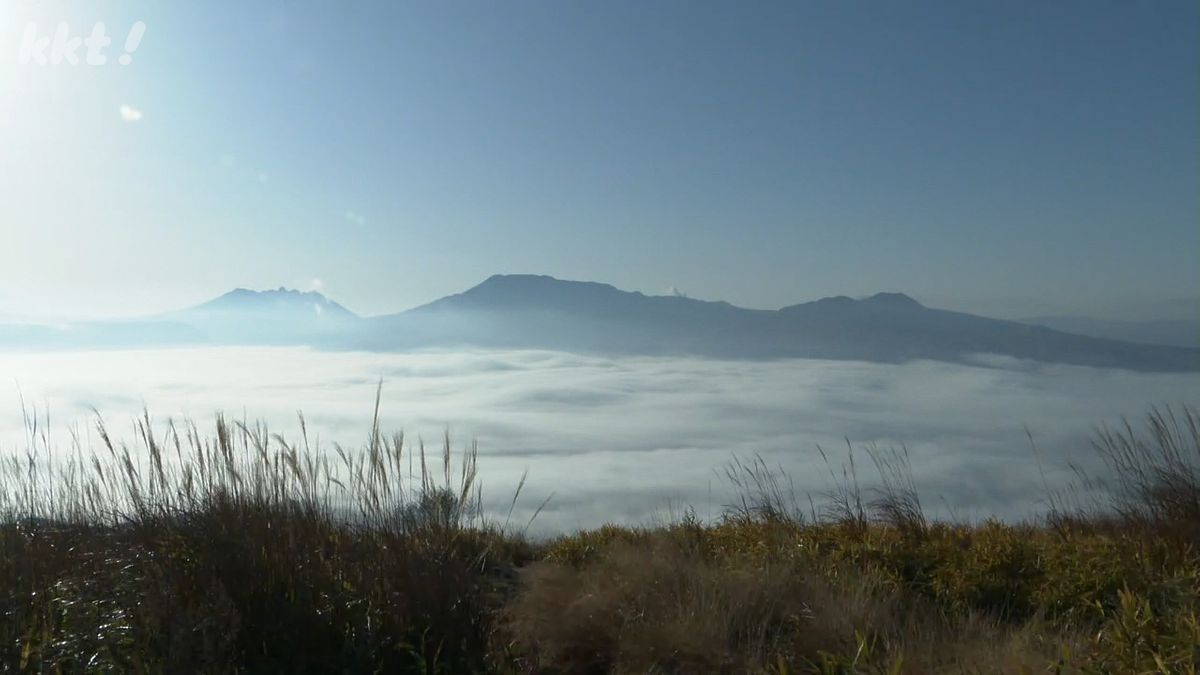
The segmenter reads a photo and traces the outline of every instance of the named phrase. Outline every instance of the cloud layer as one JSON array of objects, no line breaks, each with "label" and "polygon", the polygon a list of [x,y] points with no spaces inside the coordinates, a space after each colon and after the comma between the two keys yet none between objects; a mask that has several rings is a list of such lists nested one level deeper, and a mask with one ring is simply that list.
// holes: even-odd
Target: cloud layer
[{"label": "cloud layer", "polygon": [[[820,443],[841,463],[847,437],[855,446],[907,444],[922,497],[933,512],[962,517],[1020,517],[1036,511],[1045,490],[1024,427],[1034,434],[1049,483],[1060,486],[1071,478],[1066,461],[1089,462],[1088,435],[1093,425],[1142,414],[1152,403],[1195,403],[1200,397],[1200,375],[1166,375],[1006,361],[971,367],[932,362],[892,365],[806,360],[751,362],[674,358],[611,359],[543,351],[486,351],[383,354],[320,352],[296,348],[220,348],[0,356],[0,371],[15,378],[26,401],[49,406],[52,430],[65,450],[72,425],[87,439],[91,406],[102,412],[115,433],[130,436],[128,421],[146,404],[157,419],[189,417],[206,424],[216,410],[268,420],[276,431],[297,435],[296,412],[301,409],[324,443],[358,444],[366,435],[377,381],[384,380],[383,425],[436,441],[448,427],[460,446],[478,438],[486,497],[505,504],[524,469],[531,476],[516,518],[526,517],[546,495],[556,494],[537,522],[540,530],[561,530],[611,521],[643,522],[690,504],[701,517],[717,514],[730,495],[717,473],[732,456],[758,455],[790,472],[800,492],[827,490],[831,474],[815,449]],[[0,448],[6,453],[23,448],[18,391],[0,392]]]}]

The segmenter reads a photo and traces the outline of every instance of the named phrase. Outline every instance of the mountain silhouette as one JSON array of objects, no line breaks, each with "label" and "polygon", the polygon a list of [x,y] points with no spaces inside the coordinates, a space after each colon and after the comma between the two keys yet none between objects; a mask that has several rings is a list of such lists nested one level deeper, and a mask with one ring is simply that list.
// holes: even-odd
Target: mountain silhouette
[{"label": "mountain silhouette", "polygon": [[184,325],[204,335],[206,340],[226,344],[289,344],[334,347],[343,342],[359,327],[361,319],[354,313],[316,291],[303,292],[282,287],[276,290],[257,291],[239,288],[201,305],[159,317],[165,322]]},{"label": "mountain silhouette", "polygon": [[593,282],[564,281],[545,276],[499,274],[466,291],[402,313],[367,320],[370,334],[362,345],[369,348],[456,347],[548,348],[622,354],[667,354],[738,358],[804,357],[897,363],[917,359],[965,362],[982,353],[1056,363],[1149,370],[1200,370],[1200,350],[1137,344],[1070,334],[1020,323],[931,308],[902,293],[880,293],[866,298],[832,297],[774,310],[759,310],[677,296],[648,296]]},{"label": "mountain silhouette", "polygon": [[227,314],[228,315],[267,313],[292,320],[318,322],[352,321],[358,318],[354,313],[316,291],[304,292],[281,287],[277,290],[257,291],[241,288],[236,289],[205,303],[178,313],[177,317]]},{"label": "mountain silhouette", "polygon": [[0,325],[0,348],[17,349],[99,349],[199,345],[302,345],[326,348],[336,348],[348,342],[353,331],[361,325],[361,319],[344,307],[316,292],[303,292],[282,288],[276,290],[256,291],[239,288],[195,307],[139,319],[82,322],[51,325],[16,324]]},{"label": "mountain silhouette", "polygon": [[236,289],[202,305],[139,321],[84,323],[66,327],[0,326],[0,347],[48,348],[127,347],[180,344],[303,345],[319,348],[388,351],[433,348],[549,349],[619,355],[672,355],[742,359],[810,358],[899,363],[918,359],[974,363],[982,353],[1043,362],[1152,371],[1200,371],[1200,349],[1136,343],[1074,334],[1040,326],[927,307],[903,293],[885,292],[864,298],[830,297],[773,310],[740,308],[725,302],[699,300],[679,295],[653,296],[620,290],[607,284],[532,275],[496,275],[467,290],[401,313],[363,318],[315,291]]},{"label": "mountain silhouette", "polygon": [[[1139,343],[1188,347],[1200,347],[1200,320],[1174,319],[1146,320],[1107,320],[1076,316],[1045,316],[1019,320],[1023,323],[1044,326],[1058,331]],[[1200,303],[1197,303],[1197,316],[1200,316]]]}]

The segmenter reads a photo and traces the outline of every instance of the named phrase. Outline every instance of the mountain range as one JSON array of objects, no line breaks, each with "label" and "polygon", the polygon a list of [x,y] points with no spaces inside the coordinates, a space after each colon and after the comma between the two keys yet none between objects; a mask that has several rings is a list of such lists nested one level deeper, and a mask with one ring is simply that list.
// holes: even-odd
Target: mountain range
[{"label": "mountain range", "polygon": [[[1058,331],[1139,343],[1191,347],[1200,345],[1200,319],[1163,319],[1138,321],[1097,319],[1089,317],[1073,316],[1043,316],[1035,318],[1021,319],[1022,323],[1044,326]],[[1196,316],[1200,316],[1199,308]]]},{"label": "mountain range", "polygon": [[763,359],[793,357],[898,363],[918,359],[973,363],[981,353],[1045,362],[1151,371],[1200,371],[1200,348],[1135,342],[1084,335],[1047,325],[996,319],[927,307],[902,293],[881,293],[865,298],[831,297],[774,310],[746,309],[729,304],[674,296],[650,296],[595,282],[565,281],[546,276],[497,275],[468,290],[404,312],[363,318],[319,293],[281,289],[265,291],[237,289],[196,307],[138,320],[93,322],[51,326],[24,324],[0,325],[0,347],[7,350],[108,348],[178,345],[305,345],[323,349],[391,351],[430,348],[530,348],[627,355],[689,355],[706,357]]}]

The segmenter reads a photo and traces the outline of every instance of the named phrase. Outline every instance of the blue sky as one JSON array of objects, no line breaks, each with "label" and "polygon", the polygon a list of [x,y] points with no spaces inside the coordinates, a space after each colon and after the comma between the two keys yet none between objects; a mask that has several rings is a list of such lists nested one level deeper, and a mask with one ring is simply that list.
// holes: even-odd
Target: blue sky
[{"label": "blue sky", "polygon": [[[0,313],[125,316],[191,305],[234,287],[317,287],[362,314],[400,310],[470,286],[495,272],[537,272],[659,294],[672,285],[700,297],[771,308],[826,295],[902,290],[930,302],[997,313],[1087,312],[1200,295],[1200,5],[1194,2],[503,2],[438,2],[3,0],[0,23]],[[83,37],[101,20],[113,38],[109,66],[21,65],[18,56],[30,20],[47,36],[61,20]],[[141,20],[147,31],[129,66],[115,64],[130,27]]]}]

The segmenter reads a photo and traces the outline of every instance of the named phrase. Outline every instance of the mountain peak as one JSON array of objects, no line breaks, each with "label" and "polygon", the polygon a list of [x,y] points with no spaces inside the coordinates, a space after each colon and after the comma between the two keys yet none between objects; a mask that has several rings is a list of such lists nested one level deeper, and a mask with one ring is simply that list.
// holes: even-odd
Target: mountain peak
[{"label": "mountain peak", "polygon": [[923,305],[911,297],[903,293],[897,292],[881,292],[864,299],[863,302],[869,303],[880,306],[918,308],[923,308]]},{"label": "mountain peak", "polygon": [[562,280],[546,275],[518,274],[496,274],[461,294],[453,297],[489,300],[531,302],[601,295],[619,294],[623,293],[610,285],[594,282]]},{"label": "mountain peak", "polygon": [[804,311],[815,309],[845,311],[856,311],[864,309],[880,309],[925,308],[922,304],[904,293],[894,292],[881,292],[870,296],[857,299],[843,295],[827,297],[804,303],[783,308],[781,311],[789,312]]},{"label": "mountain peak", "polygon": [[853,298],[843,295],[836,296],[824,297],[814,301],[811,303],[823,306],[843,306],[856,304],[856,302]]},{"label": "mountain peak", "polygon": [[310,314],[318,317],[333,318],[357,318],[354,314],[344,307],[316,291],[302,291],[282,286],[276,289],[270,289],[261,291],[239,287],[203,304],[186,311],[206,313],[222,312],[273,311],[281,311],[299,314]]},{"label": "mountain peak", "polygon": [[566,283],[570,283],[548,275],[522,274],[494,274],[473,288],[495,287],[499,286],[510,287],[527,287],[548,286]]},{"label": "mountain peak", "polygon": [[278,289],[268,289],[260,291],[246,288],[238,287],[227,293],[223,297],[287,296],[303,296],[325,298],[322,294],[316,291],[300,291],[296,289],[291,289],[281,285]]}]

